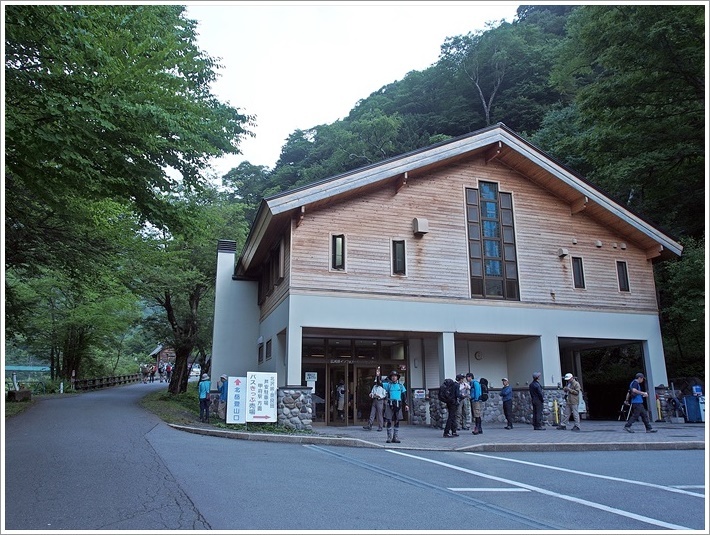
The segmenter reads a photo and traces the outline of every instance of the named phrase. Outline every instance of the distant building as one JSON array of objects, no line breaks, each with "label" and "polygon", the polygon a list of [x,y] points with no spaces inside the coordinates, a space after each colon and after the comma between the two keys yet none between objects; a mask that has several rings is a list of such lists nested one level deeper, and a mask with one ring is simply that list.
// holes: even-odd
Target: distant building
[{"label": "distant building", "polygon": [[165,363],[169,362],[174,365],[175,361],[175,352],[173,348],[166,346],[160,343],[148,356],[155,360],[155,364],[157,365],[161,362]]}]

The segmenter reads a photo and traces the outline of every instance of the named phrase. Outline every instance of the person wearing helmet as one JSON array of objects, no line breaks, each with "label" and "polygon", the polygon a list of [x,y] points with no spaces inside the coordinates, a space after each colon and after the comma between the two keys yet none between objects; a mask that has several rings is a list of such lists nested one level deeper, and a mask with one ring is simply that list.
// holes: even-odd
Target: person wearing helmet
[{"label": "person wearing helmet", "polygon": [[403,409],[406,409],[406,387],[399,381],[400,375],[397,370],[393,370],[388,377],[389,381],[382,384],[387,394],[384,413],[387,432],[386,443],[401,443],[398,437],[399,429],[399,423],[403,416]]}]

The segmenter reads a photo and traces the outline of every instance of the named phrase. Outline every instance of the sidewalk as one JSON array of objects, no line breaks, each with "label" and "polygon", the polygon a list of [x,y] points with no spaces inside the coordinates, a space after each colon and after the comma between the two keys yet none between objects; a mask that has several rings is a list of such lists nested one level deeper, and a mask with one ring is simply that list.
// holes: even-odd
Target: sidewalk
[{"label": "sidewalk", "polygon": [[401,425],[399,436],[401,443],[386,443],[386,431],[364,430],[361,426],[339,427],[315,425],[313,434],[272,434],[242,431],[231,431],[214,427],[208,424],[180,425],[171,425],[171,427],[188,432],[235,439],[305,444],[415,450],[496,452],[511,451],[565,451],[658,450],[705,449],[706,433],[705,423],[672,424],[665,422],[654,422],[653,426],[657,433],[646,433],[641,422],[634,423],[631,434],[623,430],[624,422],[583,420],[581,426],[582,431],[561,430],[548,426],[545,431],[534,431],[531,425],[519,424],[511,430],[504,429],[504,424],[484,424],[482,435],[472,435],[471,431],[459,431],[459,437],[443,438],[443,430],[427,426]]}]

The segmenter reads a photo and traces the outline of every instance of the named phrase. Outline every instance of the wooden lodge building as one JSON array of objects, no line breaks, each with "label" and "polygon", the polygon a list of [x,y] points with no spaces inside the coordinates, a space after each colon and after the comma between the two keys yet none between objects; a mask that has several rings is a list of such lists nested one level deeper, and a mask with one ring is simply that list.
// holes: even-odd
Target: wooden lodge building
[{"label": "wooden lodge building", "polygon": [[[369,415],[369,392],[377,365],[386,376],[393,369],[399,370],[415,406],[408,417],[411,424],[429,423],[429,400],[444,378],[471,371],[476,377],[487,377],[495,389],[505,376],[521,397],[527,394],[533,372],[540,371],[545,389],[556,390],[569,370],[585,385],[580,350],[638,343],[648,385],[668,384],[652,264],[682,255],[680,244],[500,123],[479,131],[263,199],[243,250],[236,258],[235,241],[219,240],[212,364],[213,384],[222,373],[244,377],[248,371],[277,372],[279,391],[299,392],[302,423],[286,417],[296,427],[317,422],[340,425],[330,410],[333,387],[343,378],[352,404],[345,425],[360,425]],[[306,375],[316,378],[314,392],[307,388]]]}]

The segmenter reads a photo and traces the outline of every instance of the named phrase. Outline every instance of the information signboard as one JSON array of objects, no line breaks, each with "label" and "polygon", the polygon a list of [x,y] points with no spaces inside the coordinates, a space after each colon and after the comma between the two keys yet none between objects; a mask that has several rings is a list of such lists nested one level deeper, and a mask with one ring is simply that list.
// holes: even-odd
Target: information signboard
[{"label": "information signboard", "polygon": [[277,373],[253,372],[247,372],[246,385],[246,422],[277,422],[277,412],[276,408],[277,398]]},{"label": "information signboard", "polygon": [[247,402],[246,377],[228,377],[228,389],[226,413],[226,423],[246,423],[246,410]]}]

